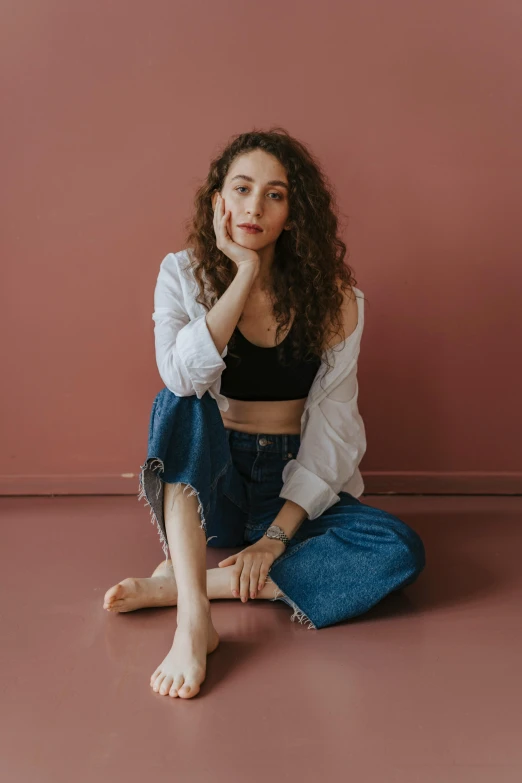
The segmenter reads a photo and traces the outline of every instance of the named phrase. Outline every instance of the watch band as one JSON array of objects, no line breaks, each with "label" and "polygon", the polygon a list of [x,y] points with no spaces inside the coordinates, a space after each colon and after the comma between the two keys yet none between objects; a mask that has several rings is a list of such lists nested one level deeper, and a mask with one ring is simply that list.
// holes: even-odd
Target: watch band
[{"label": "watch band", "polygon": [[[270,525],[268,529],[266,530],[264,534],[267,538],[272,539],[279,539],[287,546],[290,540],[282,529],[277,525]],[[271,532],[271,535],[268,535],[269,531]]]}]

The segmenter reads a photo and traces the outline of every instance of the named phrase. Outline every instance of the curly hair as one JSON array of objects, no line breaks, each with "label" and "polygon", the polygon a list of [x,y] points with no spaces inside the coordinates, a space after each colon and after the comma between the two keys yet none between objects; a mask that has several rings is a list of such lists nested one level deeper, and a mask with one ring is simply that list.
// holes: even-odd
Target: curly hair
[{"label": "curly hair", "polygon": [[[333,189],[317,160],[303,143],[290,136],[284,128],[276,127],[265,132],[256,130],[235,136],[211,162],[206,181],[195,193],[195,211],[187,226],[186,244],[191,251],[190,262],[201,293],[197,301],[209,310],[229,287],[237,271],[236,265],[217,248],[213,220],[212,194],[222,189],[226,175],[233,161],[240,155],[259,149],[276,157],[285,168],[289,183],[289,218],[292,230],[282,231],[276,242],[272,268],[270,297],[277,326],[275,342],[279,361],[284,365],[291,352],[294,361],[319,357],[326,361],[328,373],[332,367],[324,350],[334,334],[343,337],[341,311],[343,292],[358,284],[350,268],[344,261],[347,246],[338,236],[338,214],[333,195]],[[292,310],[295,314],[290,351],[285,351],[286,339],[279,343],[279,337],[291,321]],[[229,354],[234,356],[235,332],[229,343]]]}]

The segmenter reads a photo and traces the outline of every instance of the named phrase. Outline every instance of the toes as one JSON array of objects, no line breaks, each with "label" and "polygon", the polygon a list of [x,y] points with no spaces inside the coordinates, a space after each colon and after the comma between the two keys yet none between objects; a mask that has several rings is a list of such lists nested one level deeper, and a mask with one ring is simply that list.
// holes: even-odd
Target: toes
[{"label": "toes", "polygon": [[123,586],[119,583],[113,587],[106,593],[105,600],[107,604],[117,599],[121,598],[124,590]]},{"label": "toes", "polygon": [[184,684],[184,686],[178,691],[178,695],[183,698],[190,698],[194,696],[198,693],[200,689],[200,685],[194,685]]},{"label": "toes", "polygon": [[124,602],[123,599],[117,599],[119,600],[114,600],[107,604],[106,604],[105,608],[109,609],[114,609],[123,606]]},{"label": "toes", "polygon": [[153,686],[153,690],[157,692],[158,692],[162,682],[165,676],[163,673],[160,673],[156,679]]},{"label": "toes", "polygon": [[119,603],[121,605],[124,599],[124,588],[120,583],[109,590],[106,594],[104,598],[104,608],[109,609],[115,605]]},{"label": "toes", "polygon": [[172,684],[170,691],[170,695],[174,695],[175,691],[175,695],[179,695],[179,690],[183,685],[184,681],[184,677],[181,673],[174,676]]},{"label": "toes", "polygon": [[183,674],[178,674],[173,677],[157,669],[152,676],[150,681],[152,689],[162,695],[168,694],[171,697],[191,698],[199,692],[200,688],[199,684],[192,684],[186,683]]},{"label": "toes", "polygon": [[162,695],[166,695],[169,690],[172,684],[173,678],[169,675],[167,675],[163,680],[159,692]]}]

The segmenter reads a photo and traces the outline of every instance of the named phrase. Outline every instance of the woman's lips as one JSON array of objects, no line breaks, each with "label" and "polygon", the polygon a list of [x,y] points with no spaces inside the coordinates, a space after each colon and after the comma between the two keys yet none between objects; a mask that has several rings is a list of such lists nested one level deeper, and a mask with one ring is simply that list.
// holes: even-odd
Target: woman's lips
[{"label": "woman's lips", "polygon": [[245,231],[248,233],[252,233],[252,234],[261,232],[261,229],[252,228],[245,226],[238,226],[240,229]]}]

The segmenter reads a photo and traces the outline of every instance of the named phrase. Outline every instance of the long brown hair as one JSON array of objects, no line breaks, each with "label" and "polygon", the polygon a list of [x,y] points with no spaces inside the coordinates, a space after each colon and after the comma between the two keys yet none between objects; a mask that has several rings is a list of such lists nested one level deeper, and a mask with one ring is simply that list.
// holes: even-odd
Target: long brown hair
[{"label": "long brown hair", "polygon": [[[211,162],[206,180],[195,194],[195,212],[187,226],[186,245],[192,252],[190,262],[200,290],[197,301],[209,310],[227,289],[236,275],[236,265],[217,248],[213,220],[212,193],[222,189],[227,172],[236,157],[259,148],[276,157],[285,168],[289,183],[289,221],[293,224],[291,230],[282,231],[276,242],[270,293],[277,326],[275,344],[291,321],[292,311],[295,312],[291,347],[293,360],[323,358],[324,349],[333,335],[342,336],[341,308],[343,301],[343,292],[358,284],[351,269],[344,261],[347,249],[345,244],[338,236],[338,212],[334,199],[332,187],[318,162],[304,144],[291,136],[282,128],[276,127],[265,132],[256,130],[235,136]],[[277,347],[279,362],[286,363],[285,338]],[[235,333],[229,344],[229,352],[234,356]],[[326,358],[329,371],[332,367]]]}]

